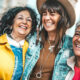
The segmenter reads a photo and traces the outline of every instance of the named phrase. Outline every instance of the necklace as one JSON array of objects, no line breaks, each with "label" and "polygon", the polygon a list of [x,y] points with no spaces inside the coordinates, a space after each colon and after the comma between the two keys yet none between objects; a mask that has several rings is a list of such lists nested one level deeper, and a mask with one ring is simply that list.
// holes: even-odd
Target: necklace
[{"label": "necklace", "polygon": [[[53,52],[53,48],[55,47],[55,44],[51,45],[50,41],[48,39],[49,46],[50,44],[49,48],[48,48],[51,53]],[[54,42],[55,42],[55,41],[54,40]]]},{"label": "necklace", "polygon": [[51,52],[48,47],[49,52],[45,59],[43,64],[42,64],[44,56],[45,55],[43,55],[46,49],[44,47],[42,52],[40,64],[42,65],[40,65],[40,69],[36,74],[36,78],[42,78],[42,71],[46,63],[49,58],[50,54],[52,54],[52,50]]},{"label": "necklace", "polygon": [[43,60],[44,56],[43,58],[44,49],[43,47],[43,52],[41,58],[41,60],[40,65],[41,63],[40,67],[40,71],[36,73],[36,78],[42,78],[42,71],[47,61],[49,56],[50,56],[51,53],[49,53],[44,61],[43,67],[42,64]]}]

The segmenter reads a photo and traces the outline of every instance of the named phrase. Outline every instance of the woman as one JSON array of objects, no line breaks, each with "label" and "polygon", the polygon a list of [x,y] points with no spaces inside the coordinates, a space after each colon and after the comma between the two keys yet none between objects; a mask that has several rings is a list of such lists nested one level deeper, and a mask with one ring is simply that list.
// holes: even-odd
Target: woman
[{"label": "woman", "polygon": [[[50,79],[57,80],[61,80],[59,79],[60,78],[56,79],[58,76],[55,76],[56,78],[53,78],[54,75],[53,74],[53,70],[55,69],[59,70],[61,68],[59,67],[58,69],[58,65],[62,62],[63,62],[63,64],[67,65],[65,61],[67,57],[65,59],[61,60],[60,60],[62,56],[64,57],[63,55],[64,51],[66,48],[70,48],[72,46],[71,44],[71,40],[72,40],[69,36],[65,36],[65,31],[66,33],[67,28],[69,28],[74,24],[75,18],[75,13],[73,8],[71,4],[66,0],[37,0],[37,5],[39,12],[41,16],[40,23],[40,27],[41,28],[37,29],[41,31],[37,33],[39,34],[39,35],[37,39],[39,39],[36,41],[40,42],[39,41],[41,42],[37,44],[41,47],[39,49],[38,45],[35,49],[35,45],[32,49],[30,49],[31,52],[27,54],[25,70],[26,75],[25,75],[23,79],[26,80],[26,79],[33,80],[52,80]],[[57,74],[55,72],[54,70],[54,74]],[[64,75],[61,77],[65,77]],[[54,64],[55,61],[55,66]]]},{"label": "woman", "polygon": [[67,64],[70,69],[70,70],[67,75],[65,80],[79,80],[80,78],[80,22],[78,22],[76,26],[75,35],[74,33],[73,40],[73,52],[75,56],[70,57],[67,61]]},{"label": "woman", "polygon": [[[11,9],[3,15],[1,19],[0,30],[1,34],[4,34],[0,36],[0,80],[20,80],[23,75],[22,75],[24,70],[25,62],[26,53],[27,53],[29,49],[28,50],[28,45],[29,45],[27,41],[27,39],[30,39],[30,37],[34,35],[34,32],[36,32],[36,29],[35,29],[37,25],[36,16],[35,12],[30,8],[26,7],[16,7]],[[29,38],[26,39],[26,37],[27,37]]]}]

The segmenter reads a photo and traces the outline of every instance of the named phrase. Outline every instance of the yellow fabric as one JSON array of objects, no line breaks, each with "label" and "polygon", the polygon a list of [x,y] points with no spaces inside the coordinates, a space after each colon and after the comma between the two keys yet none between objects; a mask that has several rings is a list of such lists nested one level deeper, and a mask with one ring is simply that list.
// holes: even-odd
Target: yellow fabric
[{"label": "yellow fabric", "polygon": [[[8,41],[6,35],[6,34],[5,34],[1,36],[0,39],[0,80],[11,80],[13,74],[15,63],[15,58],[14,54],[11,49],[9,43],[8,45]],[[25,41],[23,47],[23,68],[24,70],[25,59],[25,55],[27,51],[29,44],[28,46],[28,42]]]}]

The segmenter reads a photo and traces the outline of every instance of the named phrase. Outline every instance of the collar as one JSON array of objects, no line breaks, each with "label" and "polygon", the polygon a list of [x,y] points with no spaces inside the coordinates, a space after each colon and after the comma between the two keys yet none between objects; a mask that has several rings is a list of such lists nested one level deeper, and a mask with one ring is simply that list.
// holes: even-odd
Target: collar
[{"label": "collar", "polygon": [[22,47],[24,44],[25,39],[22,40],[18,42],[14,40],[7,35],[8,43],[11,45],[18,47]]},{"label": "collar", "polygon": [[67,65],[71,68],[73,69],[71,70],[74,70],[75,62],[75,56],[73,56],[68,59],[67,60]]},{"label": "collar", "polygon": [[6,37],[6,34],[4,34],[0,36],[0,44],[6,44],[8,41]]}]

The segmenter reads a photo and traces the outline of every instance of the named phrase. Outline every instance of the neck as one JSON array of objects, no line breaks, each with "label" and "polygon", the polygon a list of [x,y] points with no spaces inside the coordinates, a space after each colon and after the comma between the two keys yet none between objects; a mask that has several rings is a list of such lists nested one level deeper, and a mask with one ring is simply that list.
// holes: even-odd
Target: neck
[{"label": "neck", "polygon": [[50,41],[55,41],[55,39],[56,33],[54,32],[48,32],[48,37]]},{"label": "neck", "polygon": [[26,38],[22,35],[15,34],[13,31],[11,34],[11,36],[14,40],[18,42]]},{"label": "neck", "polygon": [[79,67],[80,67],[80,57],[76,57],[76,66]]}]

